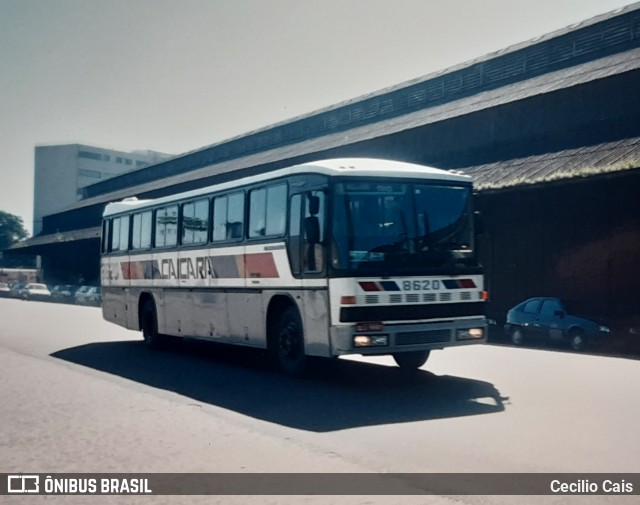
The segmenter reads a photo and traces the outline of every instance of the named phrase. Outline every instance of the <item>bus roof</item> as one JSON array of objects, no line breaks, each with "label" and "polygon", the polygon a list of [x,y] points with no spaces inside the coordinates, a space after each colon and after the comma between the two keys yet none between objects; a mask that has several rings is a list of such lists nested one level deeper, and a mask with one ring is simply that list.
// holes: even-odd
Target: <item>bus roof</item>
[{"label": "bus roof", "polygon": [[104,216],[112,215],[165,203],[206,195],[216,191],[220,191],[276,179],[290,175],[307,174],[318,174],[333,177],[347,176],[356,177],[377,177],[384,176],[398,178],[413,178],[456,183],[471,184],[471,177],[457,173],[417,164],[388,160],[369,158],[339,158],[311,162],[297,165],[257,175],[240,178],[236,180],[151,200],[139,200],[135,197],[127,198],[120,202],[110,203],[105,207]]}]

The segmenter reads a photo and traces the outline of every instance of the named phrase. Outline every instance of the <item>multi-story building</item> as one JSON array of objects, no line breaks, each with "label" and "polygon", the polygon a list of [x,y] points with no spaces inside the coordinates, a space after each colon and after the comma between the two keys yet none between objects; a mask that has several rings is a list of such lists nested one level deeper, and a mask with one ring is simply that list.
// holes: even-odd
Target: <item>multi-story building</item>
[{"label": "multi-story building", "polygon": [[137,150],[130,153],[80,144],[67,144],[65,145],[54,145],[36,146],[35,152],[33,234],[38,235],[42,229],[42,218],[75,203],[80,197],[80,189],[99,181],[169,159],[173,155],[147,150]]}]

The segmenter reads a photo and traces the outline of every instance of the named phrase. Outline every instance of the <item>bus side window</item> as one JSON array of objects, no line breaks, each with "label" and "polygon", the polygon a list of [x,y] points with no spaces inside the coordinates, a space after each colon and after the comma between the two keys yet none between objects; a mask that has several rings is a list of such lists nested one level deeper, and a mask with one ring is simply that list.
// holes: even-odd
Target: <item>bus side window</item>
[{"label": "bus side window", "polygon": [[209,218],[209,203],[208,199],[204,199],[193,202],[190,202],[182,205],[181,236],[181,243],[184,245],[203,244],[207,242],[208,238]]},{"label": "bus side window", "polygon": [[127,251],[129,248],[129,225],[130,219],[128,215],[120,218],[121,219],[120,232],[120,251]]},{"label": "bus side window", "polygon": [[151,244],[152,216],[151,210],[140,213],[133,214],[131,246],[131,250],[149,249]]},{"label": "bus side window", "polygon": [[286,206],[287,188],[286,184],[280,184],[250,191],[249,195],[249,238],[264,237],[274,237],[283,235],[286,227]]},{"label": "bus side window", "polygon": [[127,251],[129,247],[129,216],[121,216],[112,219],[109,241],[109,251],[112,252]]},{"label": "bus side window", "polygon": [[148,249],[151,247],[152,239],[152,211],[142,212],[141,234],[140,237],[140,247],[144,249]]},{"label": "bus side window", "polygon": [[215,242],[232,240],[237,241],[243,239],[244,217],[244,193],[237,193],[214,198],[213,223],[213,235],[212,240]]},{"label": "bus side window", "polygon": [[306,194],[304,221],[304,245],[303,264],[305,272],[321,272],[324,268],[324,246],[325,196],[323,191],[313,191]]},{"label": "bus side window", "polygon": [[226,240],[227,206],[227,196],[214,198],[213,213],[213,232],[212,241],[222,241]]},{"label": "bus side window", "polygon": [[111,222],[111,230],[110,236],[109,251],[112,252],[118,251],[120,248],[120,218],[114,218]]},{"label": "bus side window", "polygon": [[227,216],[228,221],[227,226],[227,238],[231,240],[240,240],[243,238],[244,222],[244,217],[245,213],[244,206],[244,193],[229,194]]},{"label": "bus side window", "polygon": [[111,220],[104,220],[102,224],[101,247],[101,252],[104,254],[108,252],[109,236],[109,227]]},{"label": "bus side window", "polygon": [[155,215],[155,247],[168,247],[177,245],[178,208],[177,204],[163,208],[157,209]]}]

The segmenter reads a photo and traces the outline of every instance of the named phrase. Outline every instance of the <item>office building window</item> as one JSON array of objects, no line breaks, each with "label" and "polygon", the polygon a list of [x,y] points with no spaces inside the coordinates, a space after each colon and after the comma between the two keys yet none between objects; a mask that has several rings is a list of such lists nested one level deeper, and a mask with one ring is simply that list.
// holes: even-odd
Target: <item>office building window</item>
[{"label": "office building window", "polygon": [[92,170],[82,169],[78,169],[78,175],[82,177],[85,177],[97,179],[103,178],[101,172]]},{"label": "office building window", "polygon": [[101,154],[88,151],[79,151],[78,156],[78,157],[82,158],[95,160],[100,161],[102,160],[102,156]]}]

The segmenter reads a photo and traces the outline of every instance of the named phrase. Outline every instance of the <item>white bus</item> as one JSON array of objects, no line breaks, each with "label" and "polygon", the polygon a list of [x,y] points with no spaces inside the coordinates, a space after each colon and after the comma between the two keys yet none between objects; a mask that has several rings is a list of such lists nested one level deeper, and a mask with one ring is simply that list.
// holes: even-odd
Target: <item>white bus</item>
[{"label": "white bus", "polygon": [[104,319],[131,329],[141,330],[146,344],[154,348],[167,336],[185,337],[264,348],[284,372],[293,375],[303,372],[309,356],[335,357],[347,354],[392,355],[401,368],[418,368],[425,363],[431,350],[484,342],[486,332],[484,280],[474,245],[474,218],[470,177],[409,163],[371,159],[336,159],[299,165],[154,200],[139,201],[134,198],[106,205],[103,220],[101,271]]}]

